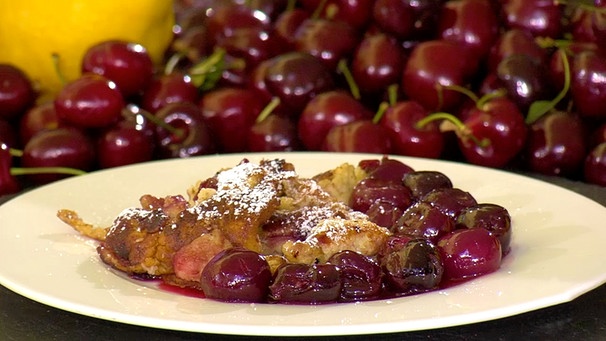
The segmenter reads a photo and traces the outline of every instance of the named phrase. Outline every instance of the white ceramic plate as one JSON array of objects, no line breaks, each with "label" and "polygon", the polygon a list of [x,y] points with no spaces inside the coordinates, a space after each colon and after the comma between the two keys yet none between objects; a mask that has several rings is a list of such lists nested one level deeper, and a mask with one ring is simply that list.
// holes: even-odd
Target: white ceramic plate
[{"label": "white ceramic plate", "polygon": [[56,218],[56,211],[61,208],[75,209],[88,222],[106,226],[124,208],[138,205],[139,196],[147,193],[160,196],[182,192],[197,180],[213,175],[219,168],[235,166],[244,156],[255,162],[263,158],[284,158],[294,164],[301,175],[310,176],[345,162],[355,163],[361,159],[378,157],[354,154],[288,153],[284,154],[227,155],[156,162],[96,172],[50,184],[17,197],[0,207],[0,283],[20,294],[45,304],[76,313],[129,324],[186,331],[228,334],[288,336],[364,334],[419,330],[466,324],[505,317],[569,301],[605,282],[606,236],[606,209],[595,202],[560,187],[509,173],[461,164],[422,159],[398,158],[418,170],[438,170],[447,174],[456,186],[471,192],[480,202],[493,202],[505,206],[513,216],[514,232],[511,253],[505,259],[499,271],[448,289],[409,297],[360,303],[310,306],[223,303],[180,295],[160,290],[149,283],[131,280],[109,269],[96,256],[95,243],[80,236]]}]

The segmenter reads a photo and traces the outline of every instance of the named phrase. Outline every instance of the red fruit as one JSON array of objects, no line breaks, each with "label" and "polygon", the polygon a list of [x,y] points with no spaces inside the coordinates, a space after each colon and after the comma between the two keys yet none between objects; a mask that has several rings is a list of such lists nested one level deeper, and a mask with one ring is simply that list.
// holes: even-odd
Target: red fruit
[{"label": "red fruit", "polygon": [[59,93],[55,99],[54,103],[57,114],[60,119],[79,127],[86,128],[98,128],[108,126],[118,121],[125,103],[121,94],[117,89],[115,84],[104,77],[94,74],[87,74],[82,76],[78,79],[66,85]]},{"label": "red fruit", "polygon": [[602,142],[594,147],[585,158],[583,170],[583,177],[586,182],[595,184],[606,187],[606,142]]},{"label": "red fruit", "polygon": [[112,40],[99,43],[89,48],[84,55],[82,63],[82,73],[94,73],[102,76],[114,82],[122,94],[126,98],[141,93],[148,85],[153,76],[154,68],[153,63],[146,49],[142,45],[123,41]]},{"label": "red fruit", "polygon": [[9,151],[9,146],[4,143],[0,140],[0,196],[19,192],[21,190],[21,186],[15,177],[11,173],[12,157]]},{"label": "red fruit", "polygon": [[149,161],[154,157],[154,143],[153,132],[142,115],[137,115],[133,114],[133,116],[123,120],[103,132],[97,141],[97,156],[99,167],[104,168],[108,168]]},{"label": "red fruit", "polygon": [[298,121],[298,131],[299,137],[307,150],[319,150],[324,142],[326,136],[331,129],[338,125],[343,125],[358,120],[372,118],[372,113],[348,93],[341,91],[327,91],[310,100],[302,113]]},{"label": "red fruit", "polygon": [[506,98],[495,98],[482,105],[482,107],[471,110],[464,122],[470,134],[474,136],[474,140],[464,134],[459,137],[459,145],[462,152],[467,161],[474,164],[489,167],[499,168],[504,166],[517,156],[524,146],[527,134],[527,127],[522,114],[514,102]]},{"label": "red fruit", "polygon": [[12,148],[17,148],[19,140],[13,125],[6,121],[0,119],[0,143],[4,143]]},{"label": "red fruit", "polygon": [[58,116],[53,101],[42,103],[31,108],[22,116],[19,126],[19,134],[22,145],[24,145],[36,134],[41,131],[55,129],[66,126],[65,122],[61,121]]},{"label": "red fruit", "polygon": [[379,124],[387,128],[391,134],[393,145],[394,153],[408,156],[432,158],[438,158],[442,153],[444,146],[444,137],[436,122],[430,122],[422,127],[417,126],[418,121],[428,116],[429,112],[416,102],[410,101],[402,101],[388,108],[380,120]]},{"label": "red fruit", "polygon": [[562,16],[563,6],[557,2],[550,0],[505,0],[500,2],[502,3],[502,14],[505,25],[509,28],[519,28],[527,31],[538,37],[542,37],[559,38],[562,33]]},{"label": "red fruit", "polygon": [[252,152],[275,151],[292,151],[301,149],[301,144],[298,138],[296,125],[290,119],[286,117],[275,115],[271,115],[261,121],[254,124],[249,131],[247,140],[248,150]]},{"label": "red fruit", "polygon": [[202,97],[199,103],[203,118],[216,140],[219,150],[226,152],[242,152],[247,150],[247,133],[254,124],[259,114],[265,106],[263,99],[254,90],[229,87],[224,87],[205,93]]},{"label": "red fruit", "polygon": [[0,64],[0,119],[9,120],[15,119],[17,117],[27,110],[33,102],[35,97],[34,91],[31,83],[28,77],[19,69],[11,65],[5,64]]},{"label": "red fruit", "polygon": [[153,79],[147,89],[145,90],[141,100],[141,104],[144,110],[154,113],[167,104],[181,102],[186,102],[197,103],[199,97],[198,90],[192,82],[190,77],[179,72],[174,72],[169,74],[160,76],[157,78]]},{"label": "red fruit", "polygon": [[571,94],[579,114],[583,117],[597,119],[602,119],[606,118],[606,53],[599,51],[585,50],[575,55],[571,67]]},{"label": "red fruit", "polygon": [[366,153],[389,154],[392,149],[392,144],[387,129],[368,120],[358,120],[342,125],[336,126],[329,131],[323,143],[322,150],[330,152],[351,152]]},{"label": "red fruit", "polygon": [[494,72],[501,61],[515,54],[523,54],[531,57],[541,63],[545,63],[547,59],[547,52],[537,44],[534,37],[529,32],[522,29],[510,29],[501,34],[491,49],[488,58],[488,69]]}]

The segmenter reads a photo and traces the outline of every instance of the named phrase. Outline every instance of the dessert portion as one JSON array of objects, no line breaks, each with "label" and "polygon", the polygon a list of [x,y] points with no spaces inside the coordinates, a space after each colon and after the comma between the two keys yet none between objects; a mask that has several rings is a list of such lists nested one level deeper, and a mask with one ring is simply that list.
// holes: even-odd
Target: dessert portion
[{"label": "dessert portion", "polygon": [[134,277],[157,279],[169,285],[200,290],[208,298],[226,301],[312,304],[366,300],[407,295],[438,289],[445,283],[480,275],[496,270],[507,251],[511,230],[510,216],[505,209],[495,204],[478,204],[470,194],[454,187],[446,175],[433,171],[416,171],[401,162],[384,157],[376,160],[364,160],[357,165],[345,164],[310,178],[299,177],[294,165],[282,159],[266,160],[255,163],[245,160],[193,185],[185,196],[178,194],[162,197],[145,194],[141,196],[139,206],[124,209],[108,227],[95,227],[85,222],[72,210],[60,209],[57,216],[80,233],[99,241],[97,252],[105,264]]}]

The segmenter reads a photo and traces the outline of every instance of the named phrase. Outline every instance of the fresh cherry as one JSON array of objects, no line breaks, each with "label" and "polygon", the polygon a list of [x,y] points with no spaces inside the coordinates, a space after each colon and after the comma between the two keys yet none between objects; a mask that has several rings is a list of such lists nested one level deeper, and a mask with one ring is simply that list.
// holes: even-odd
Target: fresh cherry
[{"label": "fresh cherry", "polygon": [[9,121],[15,119],[28,109],[33,104],[35,97],[34,89],[30,80],[25,73],[16,67],[8,64],[0,64],[0,119]]},{"label": "fresh cherry", "polygon": [[16,177],[11,174],[12,160],[12,156],[8,145],[0,141],[0,196],[19,192],[21,189],[21,185],[16,178]]},{"label": "fresh cherry", "polygon": [[181,72],[176,71],[169,74],[164,74],[151,80],[150,84],[143,93],[141,100],[141,105],[144,110],[154,113],[164,106],[170,103],[185,102],[197,103],[199,98],[198,89],[193,83],[191,77]]},{"label": "fresh cherry", "polygon": [[24,113],[19,122],[19,133],[21,144],[24,145],[36,134],[41,131],[56,129],[60,127],[65,127],[66,123],[59,118],[55,109],[55,105],[51,100],[34,106]]},{"label": "fresh cherry", "polygon": [[586,182],[606,187],[606,142],[602,142],[591,149],[584,161],[583,170],[583,178]]},{"label": "fresh cherry", "polygon": [[94,45],[86,51],[82,61],[82,73],[92,73],[100,75],[114,82],[124,98],[128,98],[134,95],[140,94],[148,85],[154,73],[154,66],[150,56],[144,46],[135,43],[117,40],[109,40]]},{"label": "fresh cherry", "polygon": [[114,83],[102,76],[94,74],[86,74],[63,87],[54,100],[55,109],[59,118],[66,122],[82,128],[99,128],[108,126],[118,121],[125,104],[124,99]]},{"label": "fresh cherry", "polygon": [[335,152],[352,152],[365,153],[388,154],[392,152],[392,143],[387,129],[380,125],[376,124],[370,120],[358,120],[343,125],[339,125],[331,128],[326,137],[322,146],[322,151]]}]

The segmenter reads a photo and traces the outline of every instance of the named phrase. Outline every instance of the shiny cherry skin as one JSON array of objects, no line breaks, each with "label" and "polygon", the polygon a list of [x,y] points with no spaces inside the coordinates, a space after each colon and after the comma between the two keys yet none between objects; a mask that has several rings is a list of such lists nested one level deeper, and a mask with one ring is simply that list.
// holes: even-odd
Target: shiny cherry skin
[{"label": "shiny cherry skin", "polygon": [[353,55],[350,67],[352,75],[361,92],[368,97],[376,96],[382,93],[388,86],[398,83],[406,60],[406,56],[403,48],[398,41],[383,33],[379,33],[369,35],[362,39]]},{"label": "shiny cherry skin", "polygon": [[522,114],[514,102],[507,98],[503,97],[493,99],[482,105],[482,107],[473,109],[464,122],[469,131],[478,141],[461,136],[458,141],[463,154],[467,161],[474,164],[488,167],[499,168],[505,166],[516,157],[525,145],[528,130]]},{"label": "shiny cherry skin", "polygon": [[319,94],[308,102],[301,114],[298,120],[297,127],[299,137],[307,150],[320,150],[329,131],[334,127],[338,125],[343,125],[354,121],[371,118],[373,114],[349,93],[338,90],[333,91],[329,91]]},{"label": "shiny cherry skin", "polygon": [[439,209],[443,213],[452,218],[456,219],[460,212],[469,207],[477,205],[477,202],[473,195],[459,188],[453,187],[454,188],[443,187],[441,188],[436,188],[421,198],[421,202],[425,202]]},{"label": "shiny cherry skin", "polygon": [[82,61],[82,73],[91,73],[98,74],[114,82],[124,98],[128,98],[134,95],[140,94],[148,85],[154,73],[154,66],[150,56],[146,49],[142,45],[125,41],[115,40],[111,40],[95,44],[86,51]]},{"label": "shiny cherry skin", "polygon": [[207,11],[208,15],[204,23],[206,30],[207,42],[211,48],[217,44],[221,40],[231,36],[240,29],[246,29],[253,28],[263,30],[271,28],[271,18],[265,13],[257,10],[249,6],[232,2],[228,3],[223,3],[214,7]]},{"label": "shiny cherry skin", "polygon": [[575,55],[572,62],[571,69],[571,95],[579,114],[584,118],[588,118],[601,120],[606,119],[606,52],[598,50],[585,50]]},{"label": "shiny cherry skin", "polygon": [[417,157],[436,158],[440,157],[443,151],[445,140],[443,134],[439,129],[438,124],[434,121],[419,127],[416,122],[430,115],[428,111],[415,101],[401,101],[389,107],[382,116],[379,124],[387,128],[391,134],[391,139],[393,143],[393,152],[396,154]]},{"label": "shiny cherry skin", "polygon": [[482,60],[486,57],[498,35],[499,26],[497,17],[489,0],[461,0],[459,1],[447,1],[443,6],[438,24],[438,33],[441,38],[461,44],[467,47],[478,60]]},{"label": "shiny cherry skin", "polygon": [[149,85],[145,90],[141,99],[141,104],[142,108],[152,113],[154,113],[164,106],[170,103],[185,102],[197,103],[199,99],[199,92],[197,88],[192,82],[191,77],[181,72],[176,71],[169,74],[163,74],[151,80]]},{"label": "shiny cherry skin", "polygon": [[310,18],[311,12],[301,8],[293,8],[279,14],[273,24],[274,31],[280,36],[286,47],[290,50],[295,50],[295,32],[301,24]]},{"label": "shiny cherry skin", "polygon": [[342,286],[340,273],[336,265],[332,264],[312,264],[314,265],[292,263],[288,263],[279,267],[276,272],[273,282],[269,287],[270,290],[269,297],[270,302],[276,302],[290,304],[320,304],[333,303],[339,300]]},{"label": "shiny cherry skin", "polygon": [[421,170],[417,171],[412,171],[404,175],[401,182],[410,190],[412,195],[415,200],[419,200],[428,193],[436,189],[443,188],[453,188],[452,180],[442,172],[436,171],[428,171]]},{"label": "shiny cherry skin", "polygon": [[463,210],[457,218],[455,225],[457,229],[466,228],[481,228],[485,229],[498,238],[503,255],[507,254],[510,249],[512,230],[511,217],[507,209],[499,205],[491,203],[479,203],[478,205],[469,207]]},{"label": "shiny cherry skin", "polygon": [[358,33],[351,26],[344,22],[326,19],[314,18],[310,18],[302,23],[297,29],[294,38],[296,51],[307,53],[317,58],[323,62],[329,70],[335,70],[337,64],[341,59],[350,55],[358,44],[359,40]]},{"label": "shiny cherry skin", "polygon": [[534,36],[541,37],[559,38],[563,31],[561,19],[562,17],[563,6],[555,2],[547,0],[506,0],[501,2],[502,19],[506,27],[511,28],[520,28],[532,33]]},{"label": "shiny cherry skin", "polygon": [[497,40],[491,48],[487,61],[489,71],[495,71],[501,61],[515,54],[523,54],[531,57],[541,63],[545,63],[548,59],[548,55],[545,49],[541,48],[536,42],[531,33],[522,29],[514,28],[501,33]]},{"label": "shiny cherry skin", "polygon": [[344,250],[336,253],[329,258],[327,263],[336,265],[339,269],[341,276],[342,286],[339,301],[345,302],[369,300],[378,298],[382,288],[382,279],[380,266],[373,260],[359,253],[348,250]]},{"label": "shiny cherry skin", "polygon": [[96,147],[98,164],[100,168],[109,168],[153,160],[155,143],[153,133],[142,114],[135,117],[122,120],[113,126],[104,130],[98,138]]},{"label": "shiny cherry skin", "polygon": [[435,35],[438,20],[444,0],[425,0],[419,1],[403,0],[376,0],[373,9],[373,21],[383,31],[395,37],[400,40],[425,40]]},{"label": "shiny cherry skin", "polygon": [[7,120],[11,120],[15,119],[28,109],[33,103],[36,95],[30,80],[24,72],[14,66],[7,64],[0,64],[0,119]]},{"label": "shiny cherry skin", "polygon": [[586,154],[585,130],[579,117],[573,114],[561,111],[553,111],[540,118],[530,125],[528,140],[526,144],[524,153],[527,160],[527,166],[530,171],[548,175],[572,176],[578,173]]},{"label": "shiny cherry skin", "polygon": [[359,31],[363,30],[370,22],[372,14],[372,8],[374,4],[374,0],[328,0],[324,2],[321,0],[302,0],[302,7],[311,13],[317,10],[319,6],[323,6],[319,13],[319,17],[332,20],[345,22],[354,28]]},{"label": "shiny cherry skin", "polygon": [[269,289],[272,278],[270,267],[264,257],[253,251],[242,248],[231,248],[223,251],[214,256],[203,269],[200,278],[200,284],[204,293],[207,298],[228,302],[265,302]]},{"label": "shiny cherry skin", "polygon": [[0,119],[0,143],[4,143],[12,148],[19,148],[20,144],[20,137],[17,133],[14,125],[4,120]]},{"label": "shiny cherry skin", "polygon": [[311,99],[321,93],[335,89],[335,81],[332,73],[324,64],[321,60],[306,53],[298,52],[290,52],[275,57],[269,60],[264,77],[264,82],[269,93],[273,96],[278,97],[285,108],[284,110],[285,114],[294,117],[298,117],[303,109]]},{"label": "shiny cherry skin", "polygon": [[59,118],[70,124],[83,128],[100,128],[108,126],[118,121],[122,110],[125,105],[124,99],[114,83],[102,76],[94,74],[86,74],[63,87],[54,100],[55,109]]},{"label": "shiny cherry skin", "polygon": [[[66,167],[78,169],[85,171],[91,170],[95,163],[96,158],[94,145],[89,136],[85,135],[82,131],[74,128],[58,128],[58,129],[42,131],[31,138],[24,147],[21,159],[21,166],[29,168],[36,167]],[[28,176],[31,181],[39,184],[51,182],[65,177],[65,175],[59,174],[33,174]]]},{"label": "shiny cherry skin", "polygon": [[277,115],[270,115],[259,122],[255,122],[248,133],[248,139],[247,141],[248,151],[255,152],[280,151],[294,151],[302,149],[301,143],[298,137],[296,125],[290,118]]},{"label": "shiny cherry skin", "polygon": [[397,234],[402,234],[414,238],[424,238],[436,243],[440,237],[453,230],[455,226],[454,220],[437,208],[426,202],[416,202],[405,210],[400,218],[396,222],[392,228],[392,231]]},{"label": "shiny cherry skin", "polygon": [[502,253],[501,246],[497,237],[491,234],[488,230],[481,228],[474,228],[470,229],[457,229],[441,237],[437,244],[443,261],[444,269],[444,278],[449,281],[457,281],[475,277],[496,271],[501,266]]},{"label": "shiny cherry skin", "polygon": [[[161,158],[182,158],[194,156],[211,154],[216,152],[216,146],[208,126],[206,123],[198,106],[192,103],[186,102],[168,104],[162,108],[154,115],[164,123],[156,126],[156,135],[157,153],[156,157]],[[172,130],[167,130],[163,125],[168,125],[172,127]]]},{"label": "shiny cherry skin", "polygon": [[322,151],[335,152],[352,152],[363,153],[390,154],[392,150],[392,143],[388,131],[383,126],[376,124],[369,120],[358,120],[343,125],[339,125],[331,128],[327,134],[322,146]]},{"label": "shiny cherry skin", "polygon": [[263,99],[254,90],[231,87],[222,87],[205,93],[201,98],[198,104],[201,110],[204,120],[208,126],[216,140],[219,150],[225,152],[242,152],[247,150],[247,133],[254,124],[258,116],[265,106]]},{"label": "shiny cherry skin", "polygon": [[388,203],[403,210],[404,210],[410,206],[412,202],[411,194],[409,190],[398,182],[384,179],[372,178],[367,178],[359,182],[352,191],[350,205],[354,210],[366,213],[375,202],[380,201],[383,203]]},{"label": "shiny cherry skin", "polygon": [[[414,47],[405,66],[401,80],[402,89],[409,99],[417,102],[430,111],[438,110],[448,111],[456,107],[461,102],[463,97],[460,93],[451,90],[441,89],[442,95],[440,99],[438,86],[448,86],[452,85],[465,86],[477,68],[477,61],[463,45],[444,40],[429,40],[420,43]],[[444,56],[461,56],[458,58],[444,58]]]}]

